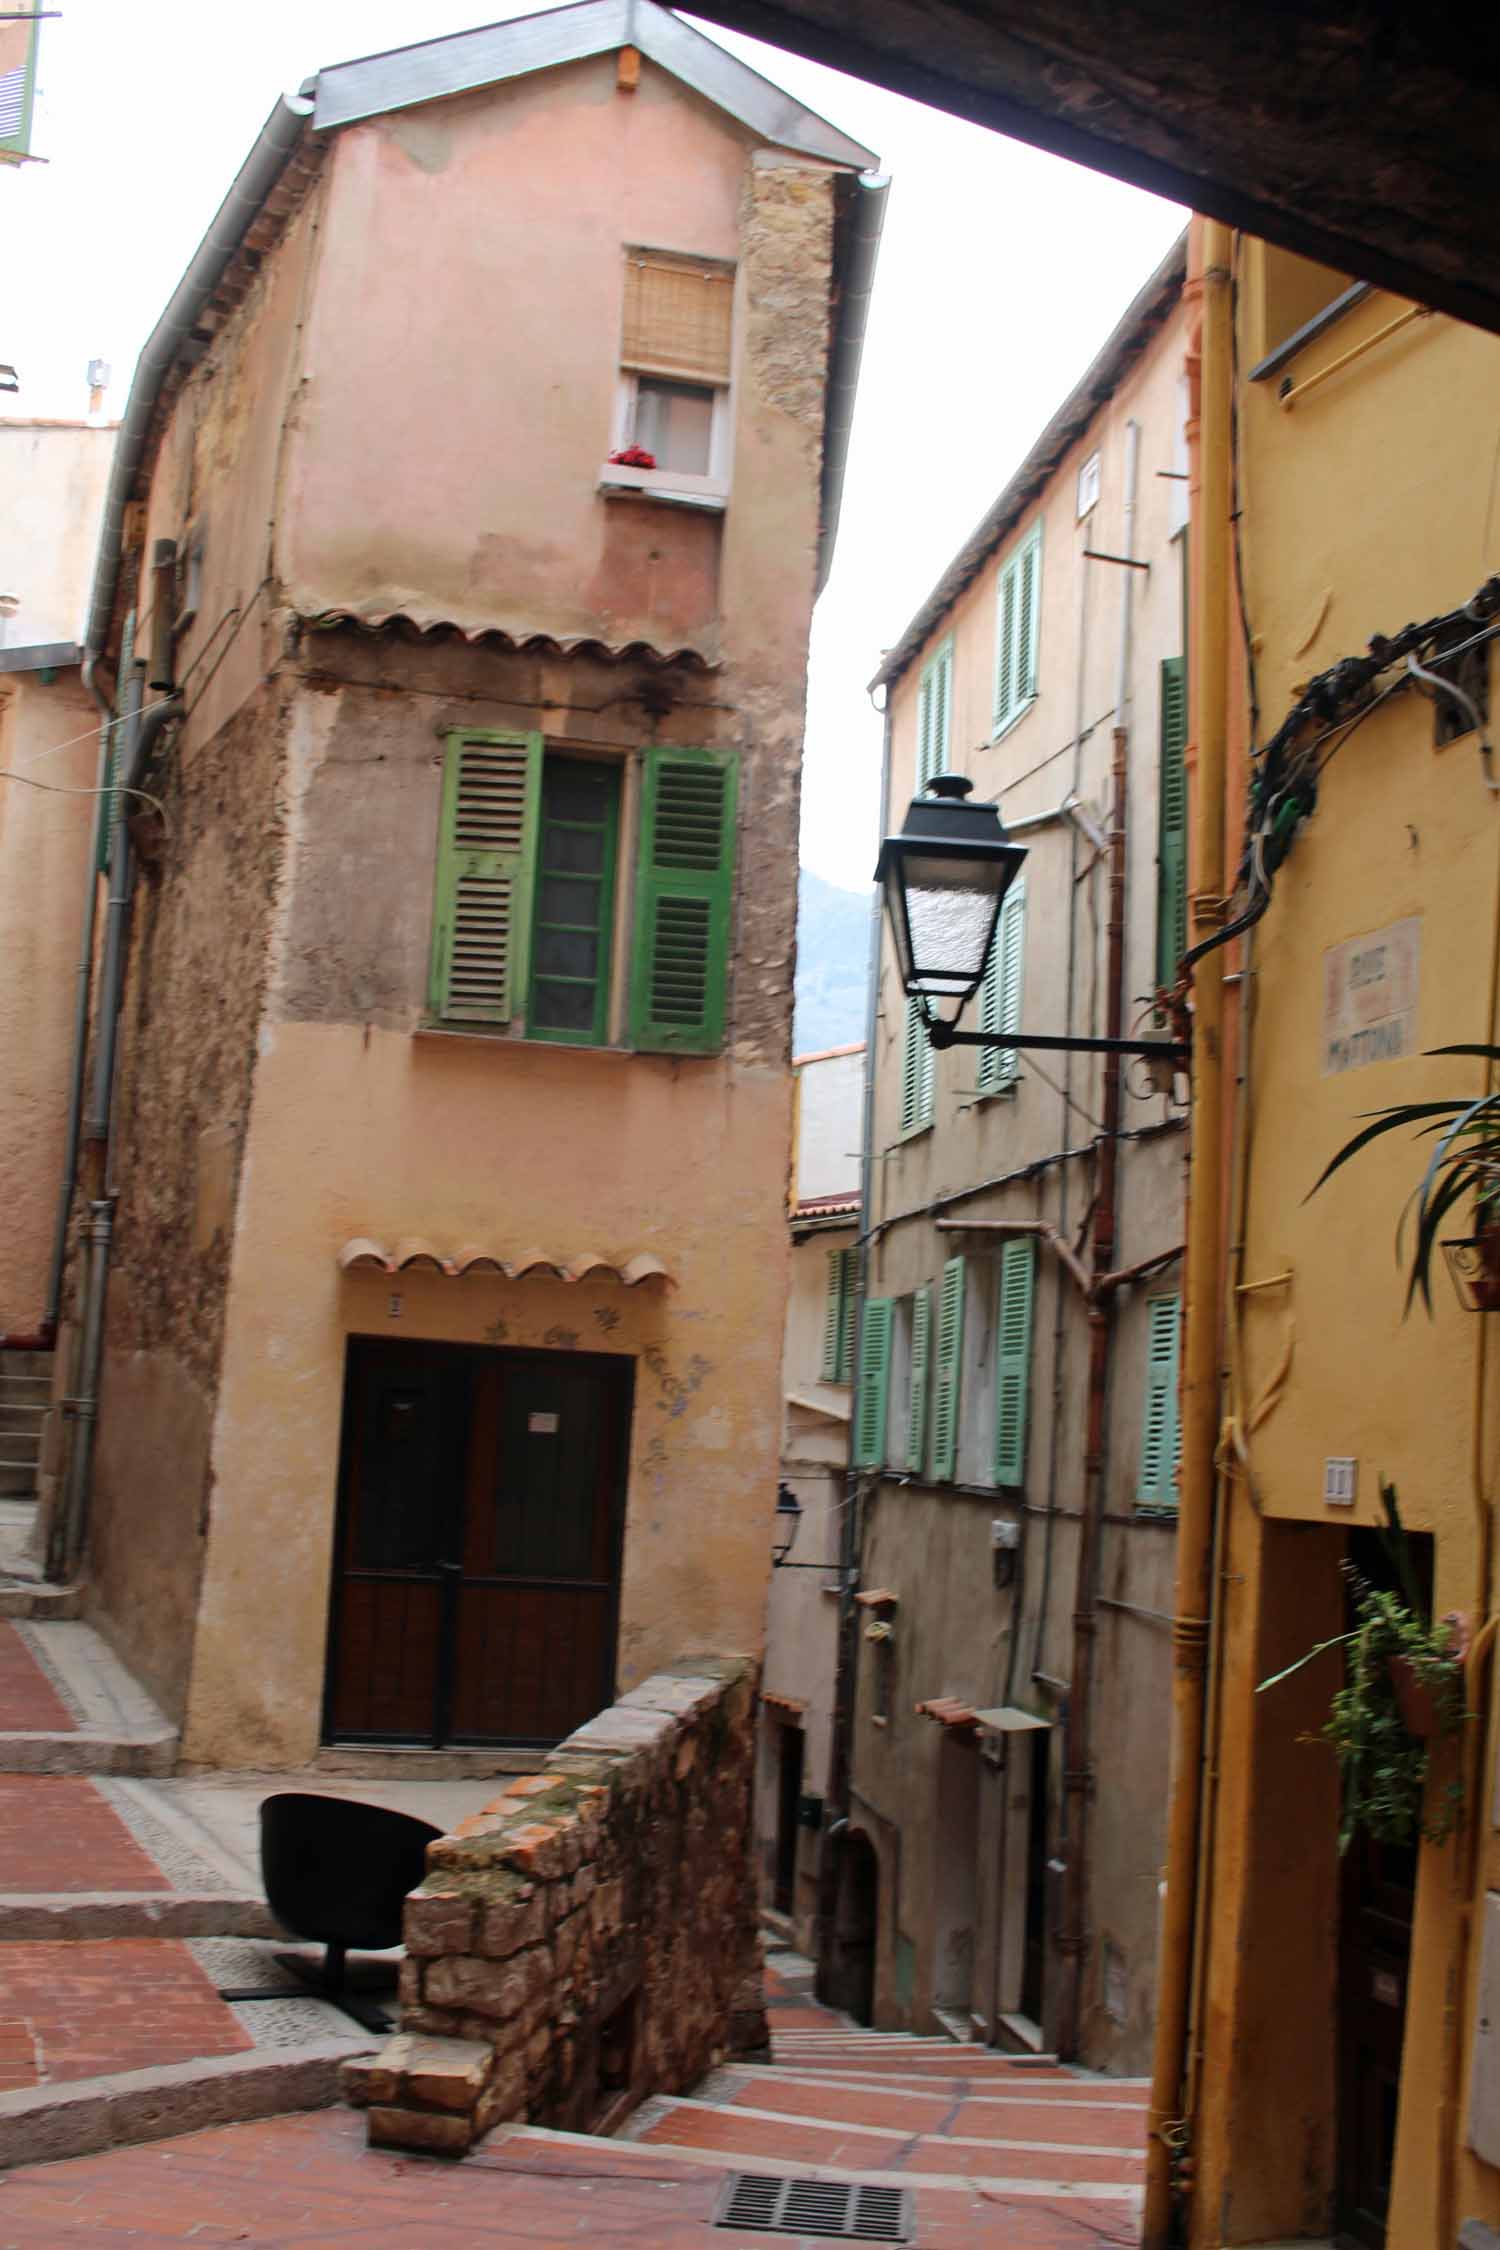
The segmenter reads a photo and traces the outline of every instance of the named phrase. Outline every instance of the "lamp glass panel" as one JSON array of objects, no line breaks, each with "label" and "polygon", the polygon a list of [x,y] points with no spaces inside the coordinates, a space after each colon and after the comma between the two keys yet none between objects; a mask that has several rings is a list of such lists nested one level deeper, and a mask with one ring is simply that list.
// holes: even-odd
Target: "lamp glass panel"
[{"label": "lamp glass panel", "polygon": [[1005,878],[1010,871],[1003,863],[968,862],[913,854],[903,866],[905,902],[911,947],[911,988],[937,996],[969,994],[981,980],[995,929]]}]

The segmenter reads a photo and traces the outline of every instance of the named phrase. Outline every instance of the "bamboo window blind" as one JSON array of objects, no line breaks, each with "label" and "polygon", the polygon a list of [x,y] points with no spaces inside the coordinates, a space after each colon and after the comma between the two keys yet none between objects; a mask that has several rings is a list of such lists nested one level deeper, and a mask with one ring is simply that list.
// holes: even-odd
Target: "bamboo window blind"
[{"label": "bamboo window blind", "polygon": [[730,369],[733,268],[711,261],[640,248],[626,251],[623,361],[626,366],[693,376],[715,382],[728,382]]}]

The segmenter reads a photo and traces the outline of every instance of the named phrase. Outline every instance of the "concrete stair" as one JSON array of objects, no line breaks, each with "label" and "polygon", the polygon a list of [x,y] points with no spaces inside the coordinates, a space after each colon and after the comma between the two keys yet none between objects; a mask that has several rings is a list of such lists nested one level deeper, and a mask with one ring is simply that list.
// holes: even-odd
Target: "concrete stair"
[{"label": "concrete stair", "polygon": [[174,1771],[179,1734],[89,1624],[53,1613],[0,1623],[0,1741],[0,1774],[61,1775],[165,1775]]}]

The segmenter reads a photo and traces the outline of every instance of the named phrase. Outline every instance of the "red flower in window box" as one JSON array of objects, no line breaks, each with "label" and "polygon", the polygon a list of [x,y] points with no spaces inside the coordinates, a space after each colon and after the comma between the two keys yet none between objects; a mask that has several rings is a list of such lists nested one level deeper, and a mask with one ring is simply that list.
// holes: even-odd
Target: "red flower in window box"
[{"label": "red flower in window box", "polygon": [[654,469],[657,465],[655,456],[643,447],[633,445],[611,452],[608,458],[610,464],[642,469]]}]

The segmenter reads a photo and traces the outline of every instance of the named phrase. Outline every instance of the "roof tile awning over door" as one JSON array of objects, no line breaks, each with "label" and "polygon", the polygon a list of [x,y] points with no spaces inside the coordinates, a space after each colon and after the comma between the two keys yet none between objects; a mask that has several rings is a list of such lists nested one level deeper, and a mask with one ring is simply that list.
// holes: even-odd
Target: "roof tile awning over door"
[{"label": "roof tile awning over door", "polygon": [[468,1245],[448,1253],[422,1238],[400,1238],[391,1249],[375,1238],[357,1237],[346,1241],[338,1252],[338,1265],[344,1273],[367,1271],[388,1275],[415,1270],[431,1270],[454,1279],[469,1274],[491,1274],[511,1281],[535,1274],[569,1283],[588,1281],[618,1282],[629,1288],[656,1281],[664,1287],[676,1287],[675,1276],[656,1255],[640,1251],[615,1260],[586,1249],[569,1255],[532,1248],[510,1257],[496,1250]]}]

